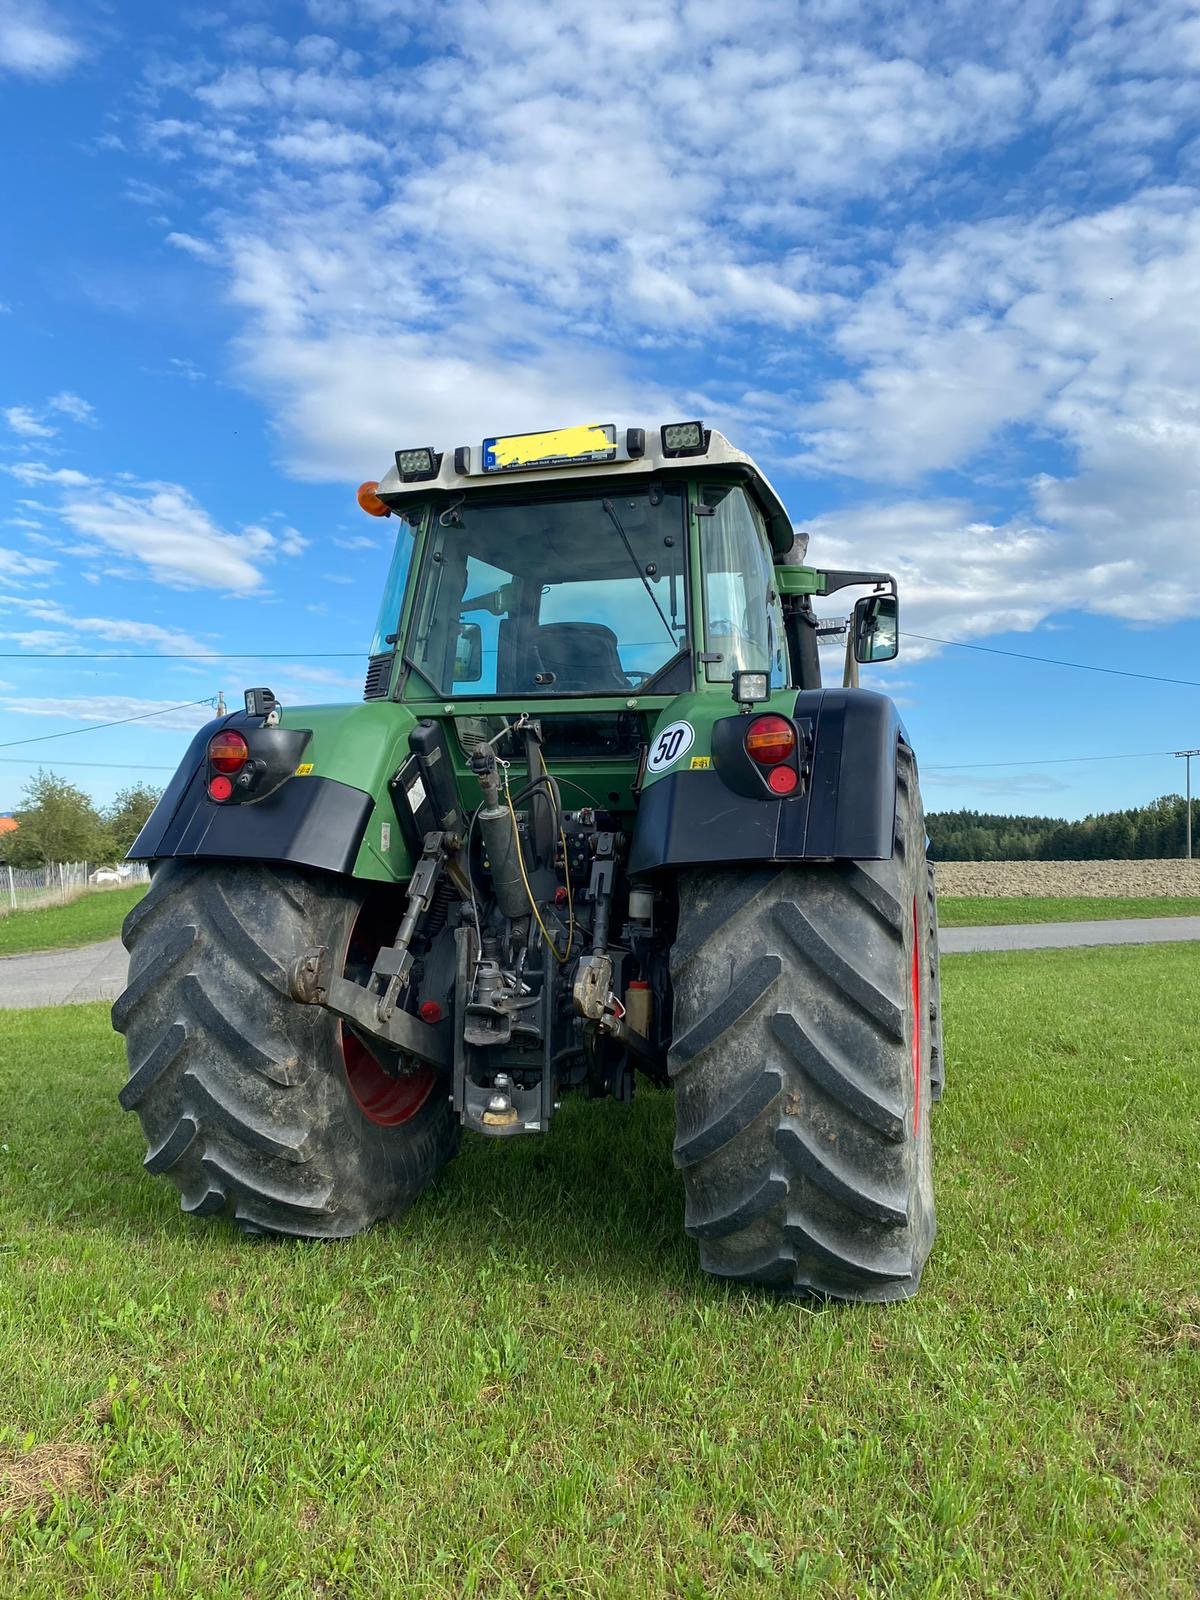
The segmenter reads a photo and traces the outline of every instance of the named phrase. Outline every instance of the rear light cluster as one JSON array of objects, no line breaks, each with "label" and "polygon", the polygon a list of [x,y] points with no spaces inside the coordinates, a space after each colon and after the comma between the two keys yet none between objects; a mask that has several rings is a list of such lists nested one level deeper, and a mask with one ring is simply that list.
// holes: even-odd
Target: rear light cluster
[{"label": "rear light cluster", "polygon": [[218,802],[228,801],[233,792],[233,777],[243,770],[250,759],[250,749],[244,736],[237,731],[225,729],[218,733],[210,740],[207,753],[211,773],[207,787],[209,798]]},{"label": "rear light cluster", "polygon": [[765,714],[754,718],[747,725],[744,736],[744,746],[751,760],[764,770],[763,776],[772,792],[781,796],[789,795],[799,787],[799,776],[796,763],[797,737],[795,727],[787,718],[774,714]]},{"label": "rear light cluster", "polygon": [[214,736],[208,747],[208,755],[210,763],[217,772],[229,775],[237,774],[249,759],[250,753],[248,744],[244,736],[235,731],[225,730]]}]

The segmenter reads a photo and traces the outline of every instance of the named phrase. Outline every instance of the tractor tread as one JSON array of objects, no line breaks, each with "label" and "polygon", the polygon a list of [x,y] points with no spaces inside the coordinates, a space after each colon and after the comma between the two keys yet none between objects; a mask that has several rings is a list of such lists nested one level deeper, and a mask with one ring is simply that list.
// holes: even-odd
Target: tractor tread
[{"label": "tractor tread", "polygon": [[264,1077],[282,1086],[290,1086],[298,1083],[303,1075],[300,1060],[295,1052],[285,1053],[245,1035],[238,1020],[211,998],[203,981],[196,973],[190,973],[182,980],[181,991],[198,1023],[208,1038],[221,1043],[232,1053],[239,1054],[242,1062]]},{"label": "tractor tread", "polygon": [[127,1032],[129,1017],[148,993],[163,981],[179,961],[196,942],[197,934],[195,927],[187,926],[178,929],[168,937],[162,947],[130,980],[125,990],[112,1006],[111,1017],[114,1030],[123,1033]]},{"label": "tractor tread", "polygon": [[714,1044],[758,1002],[774,984],[782,971],[782,963],[778,955],[769,954],[755,960],[718,1003],[695,1023],[690,1030],[675,1041],[672,1052],[674,1059],[673,1071],[677,1073]]},{"label": "tractor tread", "polygon": [[830,1150],[821,1150],[795,1121],[788,1120],[775,1130],[774,1141],[781,1153],[789,1157],[793,1165],[848,1210],[891,1226],[903,1226],[907,1220],[907,1208],[903,1202],[865,1186],[862,1178],[840,1165]]},{"label": "tractor tread", "polygon": [[775,908],[775,920],[799,951],[837,990],[894,1037],[903,1038],[904,1014],[902,1006],[854,964],[795,902],[784,901]]},{"label": "tractor tread", "polygon": [[200,1216],[224,1215],[247,1233],[320,1238],[346,1237],[404,1209],[435,1176],[457,1145],[458,1127],[446,1095],[433,1094],[408,1122],[391,1128],[368,1122],[352,1098],[342,1062],[338,1023],[330,1013],[291,1000],[286,983],[287,964],[306,947],[347,938],[363,896],[348,880],[252,863],[159,863],[149,890],[122,934],[131,953],[129,986],[113,1008],[114,1023],[125,1035],[131,1071],[118,1100],[138,1115],[147,1139],[146,1169],[175,1185],[184,1211]]},{"label": "tractor tread", "polygon": [[763,1072],[755,1071],[729,1106],[698,1130],[686,1136],[677,1137],[674,1147],[674,1159],[677,1166],[683,1167],[713,1154],[744,1131],[780,1094],[784,1085],[784,1076],[777,1068]]},{"label": "tractor tread", "polygon": [[176,1021],[171,1023],[155,1044],[149,1054],[133,1072],[118,1094],[118,1102],[127,1111],[134,1110],[158,1080],[177,1060],[188,1038],[188,1029],[184,1023]]},{"label": "tractor tread", "polygon": [[203,1157],[203,1168],[230,1192],[235,1192],[241,1197],[258,1200],[293,1211],[321,1216],[329,1216],[332,1179],[311,1193],[299,1184],[288,1186],[272,1181],[271,1175],[260,1166],[240,1162],[223,1149],[216,1151],[211,1147]]},{"label": "tractor tread", "polygon": [[[822,1298],[882,1301],[904,1298],[916,1291],[934,1235],[928,1120],[929,1017],[937,996],[912,996],[912,950],[928,929],[923,821],[911,752],[898,748],[897,826],[903,845],[888,861],[802,863],[749,874],[719,867],[689,868],[680,879],[680,926],[687,931],[684,949],[671,952],[677,1039],[668,1060],[676,1096],[676,1158],[685,1184],[685,1230],[698,1241],[702,1267],[717,1276]],[[913,1036],[920,1028],[920,1080],[914,1081]]]},{"label": "tractor tread", "polygon": [[310,1135],[304,1131],[271,1121],[245,1099],[209,1081],[211,1074],[189,1071],[184,1076],[183,1083],[188,1101],[195,1106],[207,1125],[234,1135],[260,1153],[281,1157],[292,1163],[302,1162],[308,1158]]},{"label": "tractor tread", "polygon": [[744,1229],[764,1215],[779,1201],[787,1197],[788,1181],[783,1172],[772,1172],[756,1189],[728,1210],[697,1217],[689,1209],[685,1221],[687,1234],[696,1238],[722,1238]]},{"label": "tractor tread", "polygon": [[187,1115],[181,1116],[175,1126],[159,1144],[148,1152],[142,1164],[149,1173],[157,1174],[170,1170],[186,1153],[197,1136],[197,1123]]},{"label": "tractor tread", "polygon": [[806,1026],[789,1012],[780,1012],[770,1020],[770,1030],[809,1078],[832,1097],[854,1112],[860,1119],[892,1142],[899,1143],[905,1139],[904,1110],[897,1101],[885,1098],[879,1090],[867,1084],[856,1070],[850,1066],[832,1041],[818,1036],[813,1023]]}]

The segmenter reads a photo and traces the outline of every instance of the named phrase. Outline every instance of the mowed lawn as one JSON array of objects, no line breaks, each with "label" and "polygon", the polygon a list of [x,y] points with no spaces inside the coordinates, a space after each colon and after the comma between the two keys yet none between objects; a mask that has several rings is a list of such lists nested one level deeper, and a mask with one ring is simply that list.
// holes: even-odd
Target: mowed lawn
[{"label": "mowed lawn", "polygon": [[1195,1022],[1195,948],[1164,946],[948,958],[944,965],[949,1069],[947,1096],[935,1115],[941,1233],[919,1298],[900,1307],[809,1306],[725,1288],[702,1277],[680,1228],[682,1193],[670,1159],[671,1100],[642,1093],[633,1109],[569,1102],[546,1141],[467,1144],[441,1184],[399,1224],[342,1246],[256,1243],[180,1214],[172,1190],[142,1174],[140,1128],[114,1102],[124,1066],[103,1007],[0,1015],[0,1593],[13,1596],[398,1597],[1025,1596],[1194,1598],[1200,1585],[1200,1043]]},{"label": "mowed lawn", "polygon": [[1200,916],[1200,897],[999,897],[942,895],[938,899],[939,922],[942,927],[1017,924],[1177,916]]},{"label": "mowed lawn", "polygon": [[69,904],[0,914],[0,956],[39,950],[72,947],[118,937],[125,916],[146,891],[146,883],[124,888],[90,890]]}]

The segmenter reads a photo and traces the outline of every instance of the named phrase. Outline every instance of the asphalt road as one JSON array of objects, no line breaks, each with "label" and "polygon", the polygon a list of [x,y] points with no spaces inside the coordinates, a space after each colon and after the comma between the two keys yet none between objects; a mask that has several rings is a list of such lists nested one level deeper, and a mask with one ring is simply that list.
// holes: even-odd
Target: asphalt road
[{"label": "asphalt road", "polygon": [[[126,955],[118,939],[81,947],[0,958],[0,1008],[25,1008],[115,999],[125,986]],[[1138,919],[954,928],[941,931],[940,944],[943,954],[1001,950],[1019,950],[1200,940],[1200,917],[1165,917]]]},{"label": "asphalt road", "polygon": [[0,1008],[24,1008],[115,999],[125,987],[127,956],[118,938],[104,942],[68,949],[51,950],[0,958]]},{"label": "asphalt road", "polygon": [[941,930],[939,943],[942,954],[984,951],[1082,947],[1104,945],[1200,940],[1200,916],[1147,918],[950,928]]}]

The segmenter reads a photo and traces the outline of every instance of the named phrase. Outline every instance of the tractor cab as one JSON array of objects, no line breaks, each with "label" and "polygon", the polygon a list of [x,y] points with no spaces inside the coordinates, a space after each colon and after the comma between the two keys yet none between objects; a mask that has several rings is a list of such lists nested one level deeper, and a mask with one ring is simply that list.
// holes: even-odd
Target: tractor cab
[{"label": "tractor cab", "polygon": [[664,426],[648,443],[644,430],[594,426],[484,441],[452,452],[403,450],[382,482],[362,485],[359,502],[375,515],[396,514],[402,522],[372,650],[371,686],[406,700],[501,698],[532,702],[574,697],[617,700],[722,686],[727,697],[736,671],[765,673],[772,687],[801,686],[787,644],[783,597],[774,570],[794,549],[792,526],[777,495],[749,458],[700,422]]}]

